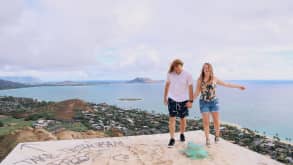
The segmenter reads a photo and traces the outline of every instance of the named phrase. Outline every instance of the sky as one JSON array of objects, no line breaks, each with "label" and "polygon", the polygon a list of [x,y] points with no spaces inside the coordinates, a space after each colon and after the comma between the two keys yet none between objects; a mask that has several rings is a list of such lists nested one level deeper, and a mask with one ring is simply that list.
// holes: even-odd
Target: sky
[{"label": "sky", "polygon": [[168,68],[172,60],[178,58],[184,60],[184,68],[190,72],[194,78],[198,78],[203,62],[210,62],[214,67],[215,73],[220,79],[241,80],[293,80],[293,0],[277,0],[225,0],[217,1],[207,0],[203,1],[195,0],[97,0],[0,0],[0,76],[30,76],[38,78],[44,81],[75,80],[120,80],[131,79],[135,77],[149,77],[155,79],[165,79]]}]

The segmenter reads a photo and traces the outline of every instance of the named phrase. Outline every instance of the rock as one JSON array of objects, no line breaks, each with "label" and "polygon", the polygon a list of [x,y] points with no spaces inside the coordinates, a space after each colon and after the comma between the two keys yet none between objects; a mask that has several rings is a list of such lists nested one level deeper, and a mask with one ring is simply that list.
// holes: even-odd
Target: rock
[{"label": "rock", "polygon": [[91,130],[86,132],[76,132],[68,130],[64,130],[64,131],[59,132],[54,135],[58,138],[57,139],[61,140],[72,139],[77,139],[94,138],[105,137],[105,134],[103,132],[95,131]]},{"label": "rock", "polygon": [[11,133],[2,137],[0,140],[0,159],[5,157],[18,143],[27,142],[40,141],[55,140],[57,139],[54,135],[47,131],[43,129],[33,129],[29,127],[25,127],[25,128],[18,130],[14,131]]},{"label": "rock", "polygon": [[85,133],[88,135],[96,135],[96,132],[92,130],[90,130]]},{"label": "rock", "polygon": [[28,126],[27,126],[22,129],[28,131],[33,131],[33,128]]},{"label": "rock", "polygon": [[56,136],[58,140],[67,140],[74,139],[73,136],[72,132],[70,131],[65,131],[67,130],[63,131],[62,131],[55,134],[55,136]]}]

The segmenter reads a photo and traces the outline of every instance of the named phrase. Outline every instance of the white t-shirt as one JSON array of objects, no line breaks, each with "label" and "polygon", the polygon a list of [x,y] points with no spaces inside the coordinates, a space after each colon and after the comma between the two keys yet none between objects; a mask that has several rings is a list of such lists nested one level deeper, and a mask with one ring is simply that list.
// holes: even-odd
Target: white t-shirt
[{"label": "white t-shirt", "polygon": [[180,74],[174,73],[176,72],[168,73],[167,76],[167,81],[170,82],[170,85],[168,93],[168,97],[172,99],[177,102],[182,102],[188,100],[189,100],[189,86],[193,84],[193,80],[191,74],[183,70]]}]

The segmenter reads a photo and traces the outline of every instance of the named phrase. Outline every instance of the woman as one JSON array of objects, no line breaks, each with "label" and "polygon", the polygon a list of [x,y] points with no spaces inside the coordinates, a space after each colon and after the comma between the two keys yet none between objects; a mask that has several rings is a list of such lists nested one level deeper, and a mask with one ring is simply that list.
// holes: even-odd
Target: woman
[{"label": "woman", "polygon": [[216,85],[220,85],[226,87],[233,88],[237,88],[241,90],[245,90],[245,87],[240,85],[233,84],[222,81],[216,77],[214,75],[212,65],[209,63],[205,63],[202,68],[201,74],[197,81],[197,86],[194,94],[194,98],[195,100],[200,93],[201,95],[199,100],[200,106],[200,111],[202,115],[203,125],[206,138],[206,145],[210,146],[209,134],[210,130],[209,129],[209,121],[210,123],[209,117],[210,113],[212,115],[214,124],[215,132],[215,143],[219,142],[220,132],[219,110],[219,102],[217,97],[216,96]]}]

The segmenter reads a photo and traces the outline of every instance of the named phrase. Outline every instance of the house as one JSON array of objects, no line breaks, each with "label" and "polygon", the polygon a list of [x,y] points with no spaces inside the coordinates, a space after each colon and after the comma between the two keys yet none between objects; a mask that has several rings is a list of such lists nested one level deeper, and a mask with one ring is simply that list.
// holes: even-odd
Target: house
[{"label": "house", "polygon": [[37,121],[33,123],[33,127],[36,128],[42,128],[46,127],[50,124],[56,122],[53,120],[48,120],[42,119],[38,119]]}]

